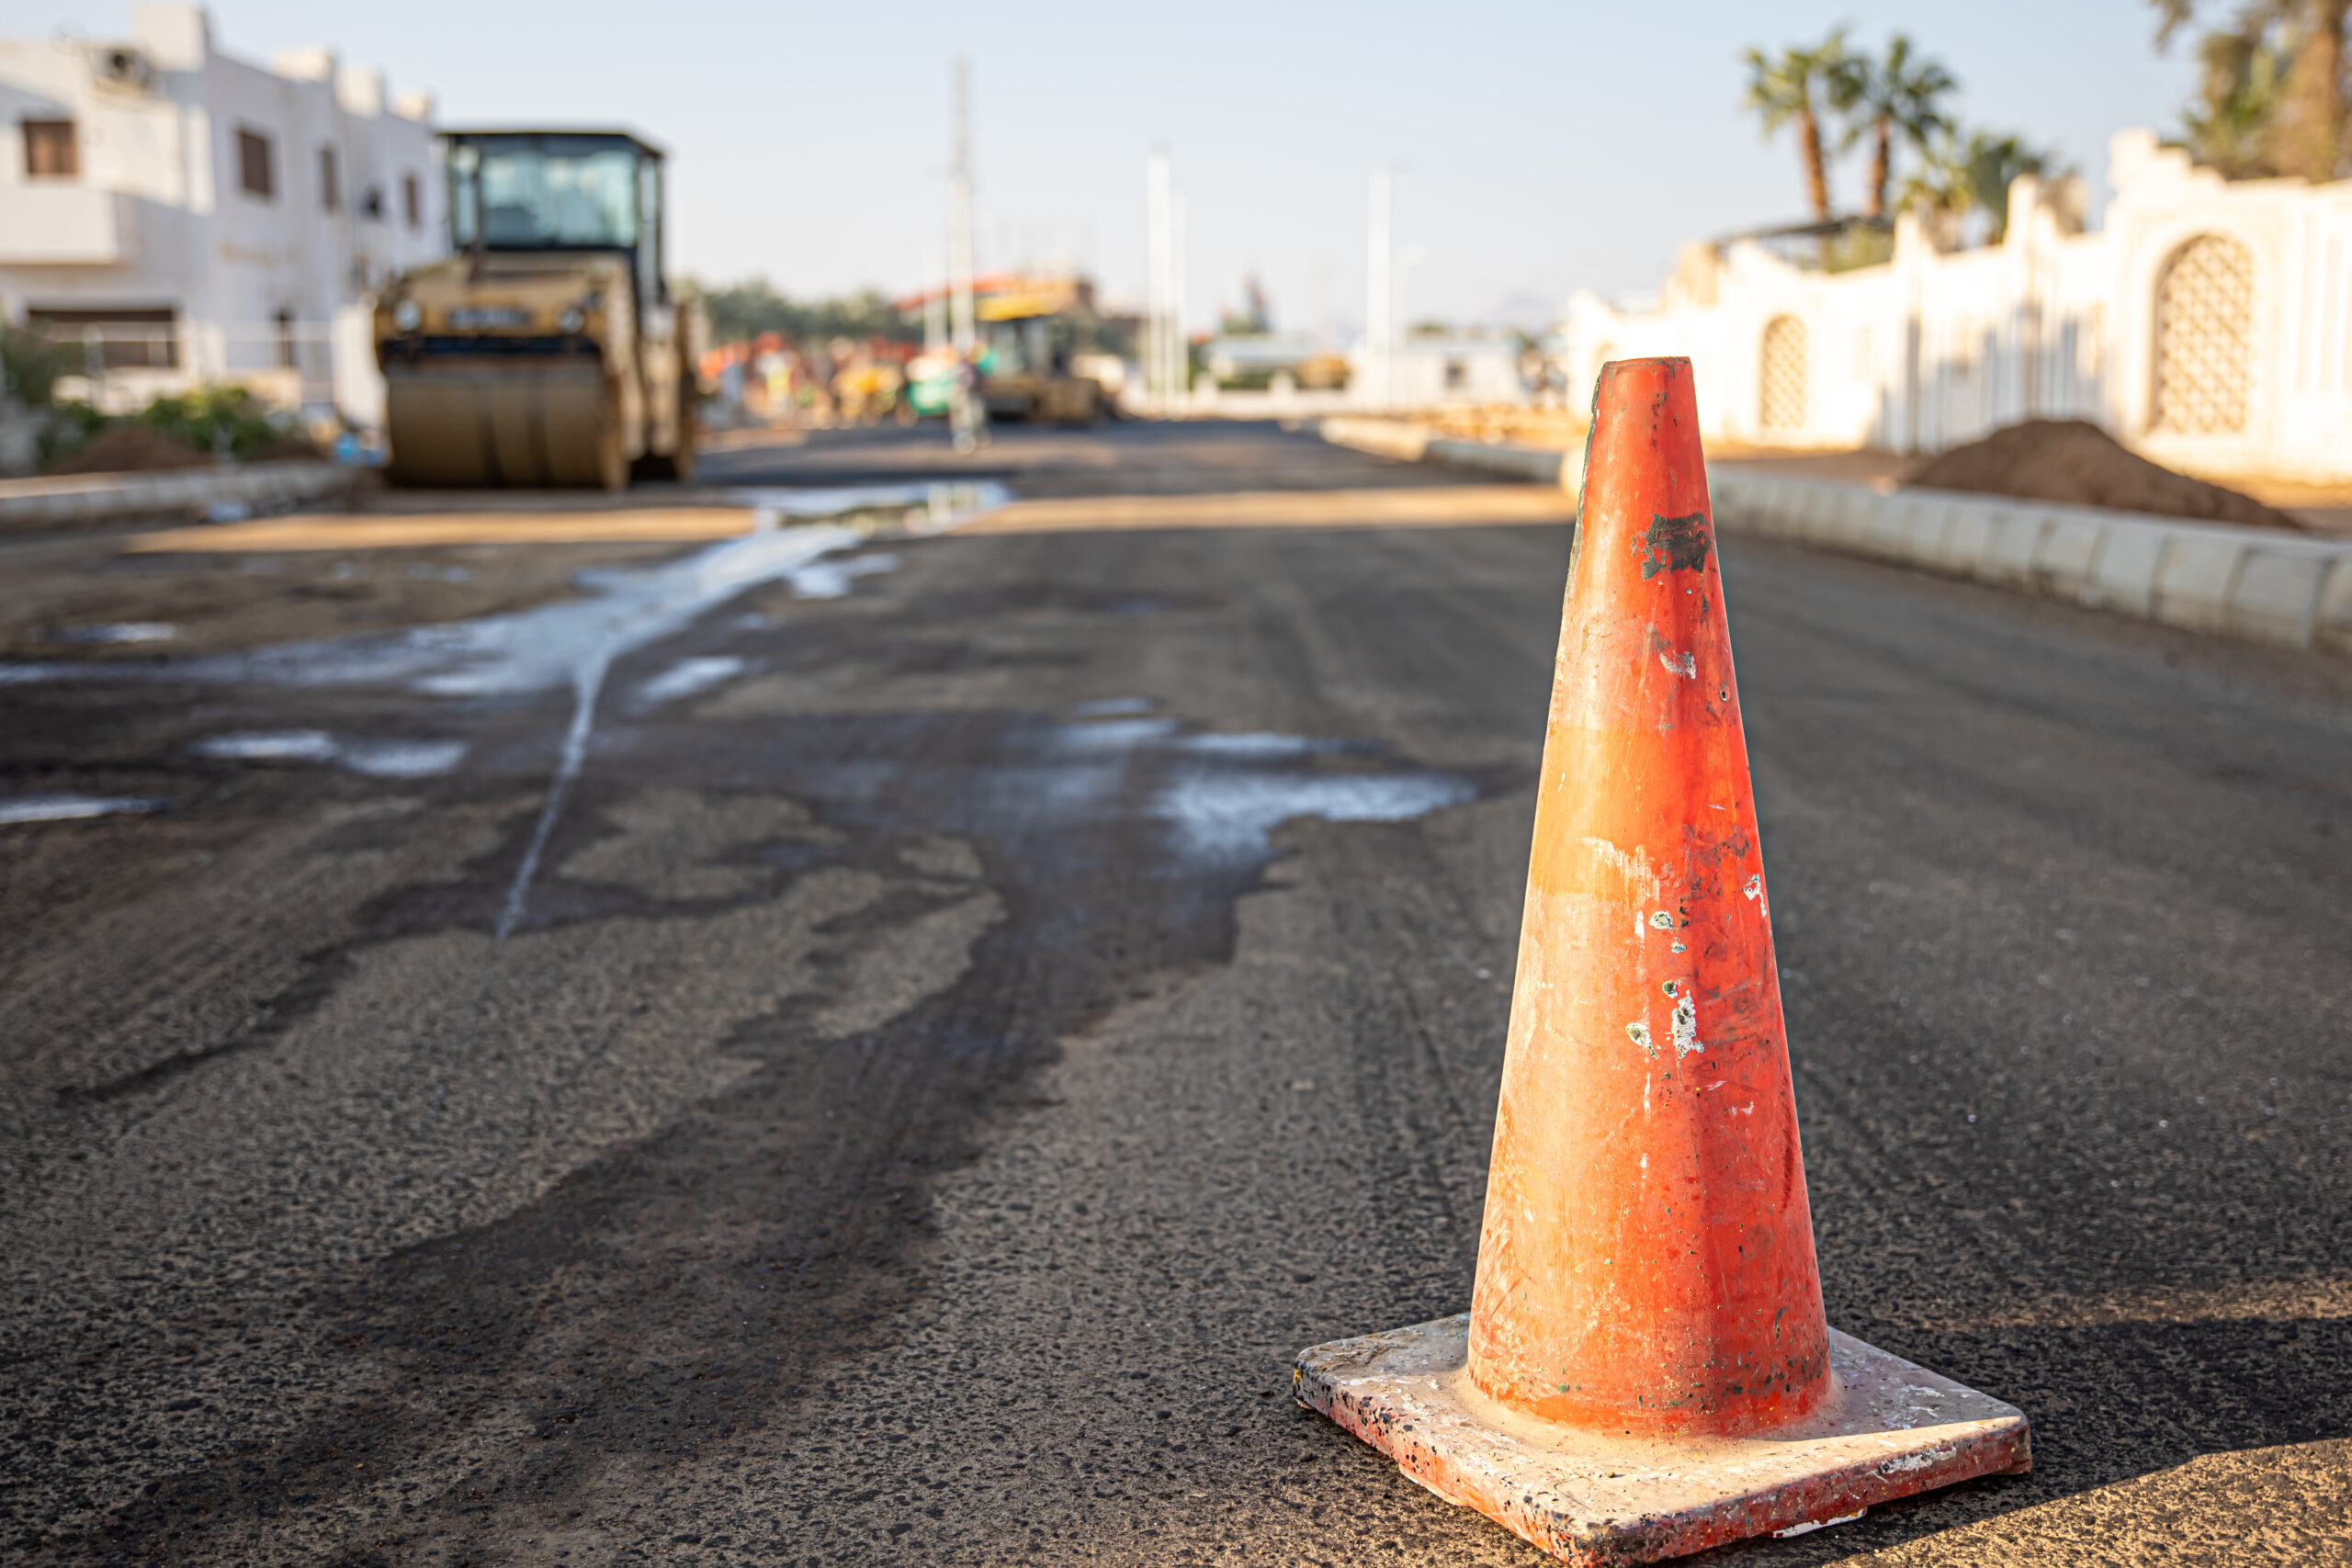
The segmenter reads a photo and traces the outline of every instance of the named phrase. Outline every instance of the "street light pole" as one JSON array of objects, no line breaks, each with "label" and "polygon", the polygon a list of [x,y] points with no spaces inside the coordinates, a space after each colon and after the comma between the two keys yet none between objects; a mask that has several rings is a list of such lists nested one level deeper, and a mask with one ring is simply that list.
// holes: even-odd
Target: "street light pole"
[{"label": "street light pole", "polygon": [[1169,330],[1167,334],[1170,384],[1181,406],[1190,392],[1188,347],[1184,327],[1184,313],[1188,283],[1185,262],[1185,203],[1180,195],[1171,198],[1170,231],[1170,297],[1169,304]]},{"label": "street light pole", "polygon": [[1170,322],[1170,299],[1172,292],[1172,204],[1170,167],[1168,153],[1159,151],[1149,157],[1147,175],[1148,293],[1144,362],[1147,393],[1154,412],[1168,413],[1172,389],[1169,378]]},{"label": "street light pole", "polygon": [[954,65],[954,167],[952,191],[950,253],[950,286],[952,300],[952,344],[959,355],[969,355],[976,344],[972,207],[973,186],[969,127],[969,59],[958,56]]},{"label": "street light pole", "polygon": [[1386,166],[1374,169],[1371,181],[1367,265],[1366,373],[1365,400],[1377,409],[1385,410],[1391,401],[1391,360],[1394,327],[1393,255],[1391,227],[1391,173]]}]

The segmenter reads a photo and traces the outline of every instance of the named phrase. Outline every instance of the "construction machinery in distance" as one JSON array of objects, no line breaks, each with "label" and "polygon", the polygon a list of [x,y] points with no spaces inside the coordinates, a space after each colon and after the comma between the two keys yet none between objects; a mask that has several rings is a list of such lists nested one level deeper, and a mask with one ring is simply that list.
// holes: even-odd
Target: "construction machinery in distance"
[{"label": "construction machinery in distance", "polygon": [[407,271],[380,294],[373,317],[379,360],[387,381],[388,478],[401,485],[626,487],[632,477],[691,479],[695,457],[696,389],[693,375],[706,333],[698,302],[674,298],[664,272],[662,152],[639,137],[618,130],[475,130],[445,132],[451,257]]},{"label": "construction machinery in distance", "polygon": [[[1087,425],[1114,412],[1117,381],[1124,370],[1117,328],[1097,312],[1091,280],[1069,275],[1009,273],[973,279],[974,312],[978,336],[979,392],[992,419],[1046,423]],[[910,365],[910,405],[918,414],[944,412],[956,359],[942,339]],[[936,337],[949,289],[942,287],[899,300],[898,309],[910,320],[926,318]]]}]

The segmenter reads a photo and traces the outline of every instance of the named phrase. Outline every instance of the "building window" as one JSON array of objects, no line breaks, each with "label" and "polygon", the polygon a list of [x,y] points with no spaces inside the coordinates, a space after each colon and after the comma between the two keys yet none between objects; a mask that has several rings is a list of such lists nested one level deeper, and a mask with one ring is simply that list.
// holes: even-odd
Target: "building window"
[{"label": "building window", "polygon": [[1809,372],[1807,336],[1804,323],[1795,316],[1784,315],[1771,319],[1762,336],[1758,386],[1758,423],[1765,430],[1789,432],[1800,431],[1806,423]]},{"label": "building window", "polygon": [[339,168],[335,148],[321,147],[319,153],[319,171],[322,209],[329,212],[336,211],[340,208]]},{"label": "building window", "polygon": [[402,175],[402,200],[406,225],[413,230],[422,227],[423,216],[422,186],[418,177],[413,172]]},{"label": "building window", "polygon": [[75,123],[69,119],[25,119],[21,123],[27,176],[33,178],[75,178],[80,174]]},{"label": "building window", "polygon": [[27,325],[59,344],[81,349],[83,367],[107,370],[132,368],[177,368],[179,359],[175,311],[171,308],[97,310],[29,308],[26,312]]},{"label": "building window", "polygon": [[264,200],[273,199],[275,188],[272,142],[266,135],[241,129],[237,133],[237,143],[241,188],[246,194]]},{"label": "building window", "polygon": [[2155,288],[2154,426],[2160,431],[2196,434],[2235,433],[2245,429],[2251,383],[2254,269],[2252,254],[2233,239],[2204,233],[2183,244],[2167,262]]}]

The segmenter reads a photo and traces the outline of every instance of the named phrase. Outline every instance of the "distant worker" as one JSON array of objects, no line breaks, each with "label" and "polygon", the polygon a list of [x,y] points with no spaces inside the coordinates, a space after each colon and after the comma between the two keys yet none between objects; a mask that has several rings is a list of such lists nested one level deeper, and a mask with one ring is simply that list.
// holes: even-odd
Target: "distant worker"
[{"label": "distant worker", "polygon": [[954,448],[959,455],[968,455],[988,443],[988,413],[982,391],[983,376],[977,354],[968,354],[958,360],[950,402],[950,418]]}]

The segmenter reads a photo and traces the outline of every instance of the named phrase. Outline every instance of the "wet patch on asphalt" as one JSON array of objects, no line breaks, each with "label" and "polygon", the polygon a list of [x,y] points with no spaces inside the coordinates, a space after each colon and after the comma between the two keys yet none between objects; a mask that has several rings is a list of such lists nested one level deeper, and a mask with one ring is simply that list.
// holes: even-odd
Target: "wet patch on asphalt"
[{"label": "wet patch on asphalt", "polygon": [[[824,875],[876,878],[881,894],[827,921],[814,964],[825,978],[704,1047],[744,1068],[721,1094],[698,1100],[651,1136],[615,1146],[504,1217],[412,1246],[356,1275],[322,1274],[282,1324],[322,1382],[308,1416],[280,1437],[230,1439],[219,1461],[172,1470],[107,1524],[54,1540],[66,1553],[133,1550],[165,1560],[202,1559],[231,1531],[264,1529],[272,1543],[252,1560],[304,1560],[323,1550],[413,1548],[417,1530],[464,1532],[493,1496],[530,1500],[536,1529],[557,1529],[590,1461],[655,1469],[690,1458],[704,1436],[762,1424],[888,1333],[891,1312],[930,1287],[902,1264],[908,1243],[924,1233],[927,1179],[966,1157],[975,1120],[1023,1094],[1027,1075],[1095,1017],[1232,956],[1235,897],[1261,886],[1280,821],[1316,816],[1376,830],[1521,782],[1421,768],[1376,745],[1329,738],[1206,734],[1117,699],[1091,710],[763,713],[714,723],[712,703],[683,699],[616,719],[596,735],[571,809],[554,824],[517,942],[612,925],[727,918]],[[320,953],[261,1029],[77,1092],[89,1104],[125,1102],[229,1056],[277,1043],[341,999],[384,942],[493,929],[532,835],[528,813],[509,813],[500,846],[439,879],[375,899],[355,940]],[[472,747],[439,791],[505,796],[543,778],[558,697],[443,700],[433,711]],[[760,627],[707,626],[622,660],[613,679],[654,679]],[[942,634],[926,645],[944,666],[1001,660]],[[1094,615],[1132,614],[1133,594],[1108,594],[1080,600]],[[1057,669],[1080,660],[1040,649],[1029,657]]]}]

